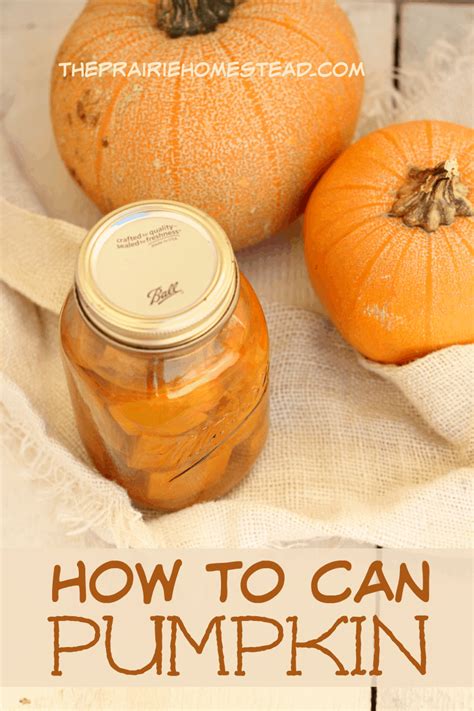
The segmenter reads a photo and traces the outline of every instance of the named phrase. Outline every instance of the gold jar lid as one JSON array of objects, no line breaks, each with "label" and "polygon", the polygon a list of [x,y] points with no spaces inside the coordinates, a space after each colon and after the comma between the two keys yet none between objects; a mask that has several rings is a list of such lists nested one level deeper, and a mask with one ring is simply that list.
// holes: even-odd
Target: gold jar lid
[{"label": "gold jar lid", "polygon": [[185,346],[207,335],[231,313],[239,296],[239,272],[231,244],[224,231],[216,221],[200,210],[174,201],[146,201],[125,206],[105,216],[87,235],[80,249],[75,278],[76,291],[80,307],[93,325],[111,339],[131,347],[158,350]]}]

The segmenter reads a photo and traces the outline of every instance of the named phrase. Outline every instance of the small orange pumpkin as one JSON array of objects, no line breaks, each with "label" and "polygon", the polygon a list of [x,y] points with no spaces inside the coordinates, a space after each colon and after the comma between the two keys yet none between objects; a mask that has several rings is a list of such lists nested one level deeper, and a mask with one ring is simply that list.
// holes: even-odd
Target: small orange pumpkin
[{"label": "small orange pumpkin", "polygon": [[[285,227],[300,214],[317,177],[350,142],[356,124],[363,88],[363,75],[320,77],[268,76],[268,69],[256,67],[254,76],[193,78],[189,73],[190,66],[202,63],[233,66],[233,72],[246,63],[280,63],[282,70],[303,62],[329,70],[327,63],[359,64],[353,31],[348,19],[333,0],[240,0],[89,0],[62,44],[53,70],[51,100],[53,126],[59,150],[71,174],[103,212],[133,201],[154,198],[180,200],[205,210],[221,223],[237,249],[249,245]],[[189,71],[182,76],[96,76],[66,75],[58,63],[83,63],[127,62],[127,73],[135,61],[140,71],[144,63],[162,63],[154,71],[163,73],[165,63],[172,73],[180,62]]]},{"label": "small orange pumpkin", "polygon": [[467,127],[439,121],[417,121],[388,127],[362,138],[339,157],[316,186],[306,210],[304,231],[306,263],[313,285],[333,321],[347,341],[367,357],[379,362],[401,364],[441,348],[474,342],[474,237],[473,210],[468,198],[474,187],[474,131]]}]

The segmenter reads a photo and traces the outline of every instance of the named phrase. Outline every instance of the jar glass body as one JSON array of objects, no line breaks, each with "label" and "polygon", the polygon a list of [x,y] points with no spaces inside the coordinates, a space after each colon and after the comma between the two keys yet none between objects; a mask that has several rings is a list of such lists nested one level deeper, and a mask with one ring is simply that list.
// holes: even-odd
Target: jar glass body
[{"label": "jar glass body", "polygon": [[92,462],[103,475],[121,484],[138,506],[155,510],[170,511],[222,496],[246,476],[264,445],[268,428],[268,335],[264,316],[259,302],[248,281],[242,275],[239,299],[232,315],[205,340],[190,346],[170,352],[133,349],[124,347],[102,335],[84,317],[74,291],[68,297],[61,316],[60,328],[63,359],[79,433]]}]

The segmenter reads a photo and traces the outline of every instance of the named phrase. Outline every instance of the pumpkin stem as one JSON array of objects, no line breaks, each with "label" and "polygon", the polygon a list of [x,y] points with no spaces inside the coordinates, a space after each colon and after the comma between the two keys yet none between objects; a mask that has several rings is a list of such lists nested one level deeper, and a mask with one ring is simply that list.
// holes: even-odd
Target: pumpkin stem
[{"label": "pumpkin stem", "polygon": [[205,34],[216,30],[218,25],[227,21],[234,7],[245,0],[158,0],[157,11],[158,27],[166,32],[170,38],[174,38],[189,35]]},{"label": "pumpkin stem", "polygon": [[397,193],[397,197],[388,216],[400,217],[408,227],[418,226],[429,232],[435,232],[440,225],[451,225],[457,216],[474,216],[474,209],[467,198],[468,188],[460,182],[457,159],[452,158],[435,166],[431,169],[411,168],[407,180]]}]

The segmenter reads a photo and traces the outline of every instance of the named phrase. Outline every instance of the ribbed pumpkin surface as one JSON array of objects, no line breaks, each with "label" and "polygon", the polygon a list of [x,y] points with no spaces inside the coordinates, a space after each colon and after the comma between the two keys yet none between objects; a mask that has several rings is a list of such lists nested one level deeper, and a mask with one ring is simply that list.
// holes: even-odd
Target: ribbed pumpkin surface
[{"label": "ribbed pumpkin surface", "polygon": [[474,196],[474,133],[471,129],[444,122],[420,121],[392,126],[368,135],[349,148],[331,167],[318,184],[309,202],[305,218],[305,245],[307,264],[312,283],[334,322],[346,339],[362,353],[378,362],[403,363],[446,346],[474,342],[474,217],[457,216],[451,225],[441,225],[431,233],[420,227],[407,227],[399,217],[389,216],[398,191],[405,184],[410,167],[431,168],[449,159],[457,158],[460,180],[468,189],[471,202]]},{"label": "ribbed pumpkin surface", "polygon": [[[260,77],[243,78],[141,77],[62,77],[62,71],[55,64],[52,81],[52,119],[60,152],[72,175],[104,212],[129,202],[149,198],[176,199],[206,210],[224,226],[236,248],[251,244],[289,224],[301,211],[314,181],[350,141],[357,119],[363,86],[363,77],[330,78]],[[184,64],[203,62],[310,62],[316,67],[325,62],[359,62],[351,26],[343,12],[330,0],[248,0],[236,8],[228,21],[211,34],[171,39],[156,26],[156,0],[90,0],[66,37],[57,55],[57,62],[180,62]]]}]

